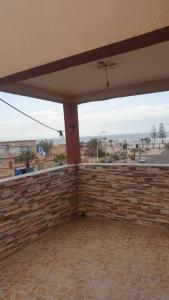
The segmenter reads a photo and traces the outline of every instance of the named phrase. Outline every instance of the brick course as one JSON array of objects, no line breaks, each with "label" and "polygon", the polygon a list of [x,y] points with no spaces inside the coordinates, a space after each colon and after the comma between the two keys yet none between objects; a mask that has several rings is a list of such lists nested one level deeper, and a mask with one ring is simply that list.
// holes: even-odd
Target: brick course
[{"label": "brick course", "polygon": [[84,212],[87,216],[116,219],[125,219],[142,224],[169,224],[169,166],[153,165],[107,165],[89,165],[79,165],[78,178],[78,186],[79,208],[80,212]]},{"label": "brick course", "polygon": [[76,167],[69,166],[51,170],[36,172],[35,174],[16,177],[12,179],[5,179],[0,182],[0,258],[1,258],[9,254],[36,239],[44,232],[48,231],[52,227],[67,221],[73,216],[78,215],[78,206],[76,178]]},{"label": "brick course", "polygon": [[99,165],[81,164],[77,166],[65,166],[33,173],[9,179],[1,180],[0,185],[0,259],[36,239],[44,233],[54,226],[59,225],[69,220],[82,212],[91,217],[115,219],[125,219],[137,223],[146,224],[169,225],[169,166],[153,165],[113,165],[107,164]]}]

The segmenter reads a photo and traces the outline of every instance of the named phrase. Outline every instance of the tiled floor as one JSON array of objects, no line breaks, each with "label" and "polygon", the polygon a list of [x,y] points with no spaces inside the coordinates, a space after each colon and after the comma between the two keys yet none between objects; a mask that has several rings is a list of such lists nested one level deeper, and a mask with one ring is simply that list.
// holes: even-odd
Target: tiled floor
[{"label": "tiled floor", "polygon": [[39,240],[20,251],[0,262],[0,300],[29,300],[70,300],[87,300],[91,299],[104,300],[144,300],[169,300],[169,229],[145,226],[141,226],[122,222],[97,221],[89,219],[82,219],[73,221],[45,235]]}]

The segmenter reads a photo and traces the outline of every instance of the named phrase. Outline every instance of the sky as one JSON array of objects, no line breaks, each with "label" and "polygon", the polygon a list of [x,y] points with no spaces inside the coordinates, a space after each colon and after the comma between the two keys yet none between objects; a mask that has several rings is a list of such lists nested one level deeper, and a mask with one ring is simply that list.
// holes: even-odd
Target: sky
[{"label": "sky", "polygon": [[[100,102],[92,102],[79,105],[79,128],[80,136],[87,136],[98,135],[103,130],[107,135],[116,134],[123,134],[134,133],[149,132],[154,124],[158,127],[160,122],[163,122],[167,130],[169,129],[169,107],[169,92],[165,92],[161,93],[151,94],[112,99]],[[0,103],[0,140],[3,141],[7,140],[26,139],[58,138],[57,133],[38,124],[27,118],[1,102]],[[0,97],[24,112],[54,128],[64,130],[63,108],[62,104],[20,96],[0,92]]]}]

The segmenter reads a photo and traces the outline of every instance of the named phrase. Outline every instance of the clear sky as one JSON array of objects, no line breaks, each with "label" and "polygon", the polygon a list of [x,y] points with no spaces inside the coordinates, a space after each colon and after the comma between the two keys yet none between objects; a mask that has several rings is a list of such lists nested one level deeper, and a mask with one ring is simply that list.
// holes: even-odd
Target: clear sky
[{"label": "clear sky", "polygon": [[[123,134],[132,133],[149,132],[153,124],[157,126],[162,121],[165,125],[169,123],[169,92],[164,92],[162,93],[150,94],[114,99],[106,101],[86,103],[79,106],[79,116],[80,136],[98,135],[100,131],[104,131],[108,134]],[[4,104],[0,101],[0,140],[21,139],[58,138],[57,133],[56,133],[33,122]],[[25,97],[4,93],[0,93],[0,97],[7,101],[11,104],[50,126],[55,128],[64,130],[63,109],[62,105],[57,103]],[[167,131],[169,127],[166,126]]]}]

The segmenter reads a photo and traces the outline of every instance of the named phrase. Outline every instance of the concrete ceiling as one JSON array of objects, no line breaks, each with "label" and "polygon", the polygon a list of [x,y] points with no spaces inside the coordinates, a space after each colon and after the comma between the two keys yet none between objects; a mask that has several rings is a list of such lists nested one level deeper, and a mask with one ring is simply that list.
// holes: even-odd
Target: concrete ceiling
[{"label": "concrete ceiling", "polygon": [[[89,101],[106,99],[116,97],[169,90],[169,61],[168,57],[169,49],[169,0],[104,0],[87,0],[83,1],[77,0],[52,0],[48,1],[42,0],[17,0],[13,1],[7,0],[2,0],[0,12],[0,38],[1,42],[0,53],[0,90],[17,94],[58,102],[81,103]],[[110,85],[107,89],[104,69],[98,71],[94,66],[100,60],[115,62],[117,64],[108,70],[108,76]]]},{"label": "concrete ceiling", "polygon": [[96,66],[98,61],[91,62],[41,76],[36,77],[1,87],[1,90],[13,93],[35,97],[58,102],[70,102],[81,103],[96,100],[102,100],[110,98],[126,96],[129,95],[169,90],[169,41],[133,51],[111,57],[108,57],[103,61],[108,62],[116,63],[115,65],[107,69],[108,78],[110,86],[107,89],[106,85],[106,78],[104,69],[97,69]]},{"label": "concrete ceiling", "polygon": [[1,0],[0,17],[0,38],[1,42],[0,53],[0,78],[31,68],[93,49],[116,42],[164,27],[169,25],[169,0],[105,0],[87,0],[83,1],[77,0],[17,0],[13,1],[7,0]]},{"label": "concrete ceiling", "polygon": [[[169,77],[169,42],[165,42],[153,46],[112,57],[105,59],[105,61],[111,61],[117,63],[114,67],[107,69],[110,84],[110,88],[142,82],[150,80],[155,80]],[[22,82],[22,83],[37,87],[55,91],[61,94],[74,95],[78,95],[86,93],[90,93],[101,90],[106,89],[106,78],[104,69],[95,69],[95,62],[85,64],[60,71],[26,80]]]}]

